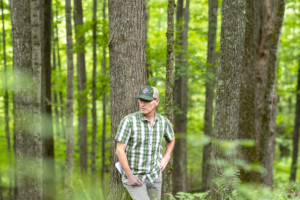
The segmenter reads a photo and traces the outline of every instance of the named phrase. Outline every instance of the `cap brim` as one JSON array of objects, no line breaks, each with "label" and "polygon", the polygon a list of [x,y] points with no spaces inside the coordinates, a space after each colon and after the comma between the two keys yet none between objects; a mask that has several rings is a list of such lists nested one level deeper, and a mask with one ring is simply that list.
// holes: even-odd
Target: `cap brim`
[{"label": "cap brim", "polygon": [[135,98],[148,100],[152,100],[155,98],[148,96],[144,95],[140,95]]}]

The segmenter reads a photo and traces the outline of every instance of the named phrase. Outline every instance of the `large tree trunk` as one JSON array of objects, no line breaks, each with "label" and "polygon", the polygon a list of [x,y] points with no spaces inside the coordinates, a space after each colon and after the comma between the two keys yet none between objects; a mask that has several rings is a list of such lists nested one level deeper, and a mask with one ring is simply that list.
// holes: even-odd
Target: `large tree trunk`
[{"label": "large tree trunk", "polygon": [[73,176],[74,145],[73,122],[73,95],[74,83],[73,85],[74,78],[74,74],[73,51],[72,28],[71,17],[72,9],[70,0],[66,0],[65,12],[66,18],[67,45],[67,91],[66,114],[66,164],[65,187],[65,199],[67,200],[72,199]]},{"label": "large tree trunk", "polygon": [[93,0],[93,69],[92,88],[92,143],[91,162],[91,167],[92,179],[95,179],[96,167],[96,159],[97,133],[97,120],[96,97],[96,91],[97,87],[96,83],[97,63],[97,0]]},{"label": "large tree trunk", "polygon": [[52,22],[52,0],[45,0],[45,4],[44,15],[45,22],[43,30],[44,32],[44,45],[43,54],[44,64],[42,68],[42,114],[43,124],[42,128],[43,136],[43,177],[44,181],[43,183],[44,199],[48,199],[50,200],[55,199],[56,192],[55,187],[56,187],[55,180],[55,173],[54,150],[54,144],[53,125],[52,114],[51,81],[52,74],[51,63],[51,52]]},{"label": "large tree trunk", "polygon": [[290,177],[290,180],[294,182],[296,181],[297,163],[298,158],[299,140],[299,135],[300,117],[300,77],[300,62],[299,60],[298,73],[297,87],[296,96],[296,105],[295,114],[294,125],[293,142],[292,161]]},{"label": "large tree trunk", "polygon": [[[165,113],[166,117],[170,120],[171,124],[173,121],[173,97],[174,89],[173,91],[174,85],[174,75],[173,71],[174,65],[174,15],[176,4],[175,5],[175,0],[168,0],[168,16],[167,23],[168,21],[167,36],[167,43],[166,66],[166,81],[165,104]],[[165,169],[163,175],[162,191],[161,196],[163,200],[168,199],[169,199],[169,197],[166,193],[172,194],[172,167],[173,159],[171,158],[169,163]]]},{"label": "large tree trunk", "polygon": [[[165,112],[166,116],[170,121],[172,124],[173,120],[173,107],[174,79],[174,45],[174,15],[176,4],[175,5],[175,0],[168,0],[168,19],[167,40],[167,51],[166,72],[166,91]],[[172,188],[173,190],[172,181],[172,168],[173,160],[172,156],[169,162],[169,163],[165,169],[163,175],[163,180],[162,185],[161,196],[163,200],[168,199],[170,199],[167,193],[172,194]]]},{"label": "large tree trunk", "polygon": [[88,165],[87,158],[87,119],[88,121],[87,114],[87,103],[86,82],[86,76],[85,57],[84,46],[85,40],[83,32],[79,29],[82,29],[83,21],[82,0],[74,0],[74,12],[75,30],[76,40],[77,62],[77,68],[78,100],[78,131],[80,150],[80,167],[83,172],[87,172]]},{"label": "large tree trunk", "polygon": [[187,27],[188,23],[186,19],[184,19],[184,12],[188,13],[188,9],[189,1],[186,2],[186,9],[183,8],[184,0],[177,0],[176,27],[176,41],[175,56],[175,76],[174,99],[174,106],[177,108],[174,114],[174,131],[176,135],[176,147],[174,150],[173,173],[172,177],[173,185],[173,195],[180,191],[187,192],[187,155],[186,144],[187,122],[187,98],[188,94],[187,81],[187,39]]},{"label": "large tree trunk", "polygon": [[[209,0],[209,24],[208,33],[207,56],[207,62],[205,86],[206,92],[205,108],[204,121],[204,131],[205,137],[211,138],[213,131],[212,125],[213,113],[214,90],[215,84],[215,67],[216,55],[215,51],[216,47],[217,22],[218,10],[218,0]],[[210,142],[204,146],[203,150],[202,169],[202,182],[201,191],[205,191],[209,190],[210,184],[210,172],[211,164],[210,166],[211,148],[211,144]]]},{"label": "large tree trunk", "polygon": [[[102,182],[103,184],[105,179],[106,165],[106,141],[107,143],[106,136],[106,108],[107,96],[105,91],[102,96],[102,111],[103,109],[102,118],[102,144],[102,165],[101,176]],[[106,64],[107,66],[106,57],[106,45],[108,41],[107,35],[108,37],[107,29],[106,8],[107,8],[106,4],[106,0],[104,1],[103,2],[102,12],[103,16],[103,24],[102,28],[103,38],[105,42],[102,48],[102,55],[103,55],[101,64],[102,66],[102,73],[105,78],[106,76]],[[107,87],[105,83],[104,92]]]},{"label": "large tree trunk", "polygon": [[144,0],[140,1],[109,0],[109,40],[110,62],[110,74],[111,96],[111,134],[110,167],[110,187],[108,199],[112,200],[121,199],[124,189],[121,182],[121,177],[119,173],[115,168],[115,163],[117,162],[117,158],[115,154],[115,149],[116,145],[114,139],[118,126],[122,118],[129,114],[138,110],[138,105],[136,99],[137,94],[141,87],[147,85],[146,74],[146,42],[145,33],[146,29],[145,2]]},{"label": "large tree trunk", "polygon": [[266,173],[262,175],[261,179],[262,183],[268,186],[272,187],[273,183],[273,167],[275,144],[275,136],[276,114],[277,99],[276,95],[275,82],[276,75],[277,61],[280,34],[284,16],[285,6],[286,0],[278,0],[278,6],[276,6],[276,10],[274,18],[274,25],[272,28],[272,32],[270,40],[270,44],[269,48],[270,52],[267,65],[266,81],[266,85],[264,93],[263,106],[262,110],[263,110],[261,118],[260,146],[260,160],[266,170]]},{"label": "large tree trunk", "polygon": [[[224,174],[224,166],[220,166],[217,161],[223,160],[234,167],[237,154],[237,150],[234,145],[230,151],[230,156],[220,149],[220,145],[226,141],[233,141],[239,138],[245,138],[244,132],[247,131],[251,136],[255,136],[255,86],[255,79],[254,46],[254,36],[253,25],[254,21],[253,4],[251,0],[241,1],[237,1],[223,0],[222,7],[222,23],[221,34],[220,61],[217,82],[216,110],[215,115],[215,139],[212,150],[213,164],[211,175],[212,179],[211,189],[212,193],[211,195],[213,199],[222,199],[221,193],[231,197],[235,184],[235,180],[238,179],[237,175],[237,171],[230,175]],[[216,185],[217,178],[226,181],[226,186],[231,189],[224,191],[222,185]],[[252,158],[252,154],[248,152],[242,151],[242,155],[246,153]],[[253,162],[250,158],[247,162]],[[252,88],[248,85],[253,85]],[[248,89],[244,86],[249,86]]]},{"label": "large tree trunk", "polygon": [[[240,89],[239,110],[239,127],[238,138],[241,140],[245,140],[252,141],[253,145],[249,147],[242,144],[239,149],[240,155],[239,153],[240,159],[244,160],[250,166],[258,162],[258,158],[256,150],[256,140],[255,107],[255,97],[256,93],[255,78],[255,33],[254,28],[255,20],[254,5],[253,1],[247,1],[246,5],[247,11],[245,16],[247,20],[245,25],[244,48],[243,61],[244,65],[241,69]],[[240,172],[240,177],[241,181],[246,182],[259,182],[260,178],[259,173],[252,171],[246,170],[242,168]]]},{"label": "large tree trunk", "polygon": [[27,0],[22,1],[16,0],[11,0],[10,5],[13,35],[13,48],[14,78],[15,82],[14,87],[14,128],[16,140],[15,146],[16,150],[17,176],[17,189],[18,187],[17,199],[32,199],[37,200],[43,198],[42,160],[42,135],[41,94],[41,73],[43,62],[42,56],[43,46],[43,26],[44,22],[43,9],[44,1],[36,1],[32,2]]}]

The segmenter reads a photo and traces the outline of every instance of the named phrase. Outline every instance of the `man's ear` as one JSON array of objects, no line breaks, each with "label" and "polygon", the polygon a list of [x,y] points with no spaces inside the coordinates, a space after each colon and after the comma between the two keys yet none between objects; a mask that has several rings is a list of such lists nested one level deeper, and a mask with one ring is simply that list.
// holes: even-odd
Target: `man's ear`
[{"label": "man's ear", "polygon": [[158,106],[159,102],[159,98],[156,102],[156,106]]}]

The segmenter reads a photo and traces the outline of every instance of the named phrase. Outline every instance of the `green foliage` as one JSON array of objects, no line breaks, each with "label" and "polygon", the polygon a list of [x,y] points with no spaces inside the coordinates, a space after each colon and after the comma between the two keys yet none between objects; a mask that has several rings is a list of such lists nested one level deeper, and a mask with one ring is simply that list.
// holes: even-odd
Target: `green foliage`
[{"label": "green foliage", "polygon": [[178,200],[176,199],[185,200],[202,200],[206,199],[207,196],[209,192],[199,193],[192,193],[178,192],[175,196],[174,198],[174,196],[169,194],[170,200]]},{"label": "green foliage", "polygon": [[[280,100],[278,104],[276,148],[274,166],[274,186],[272,190],[259,185],[241,183],[235,178],[228,178],[238,176],[238,169],[253,170],[260,172],[265,170],[258,164],[249,165],[242,159],[236,159],[234,166],[224,160],[218,160],[213,163],[225,168],[224,173],[216,182],[218,191],[224,199],[254,200],[283,199],[300,199],[299,194],[300,188],[297,182],[293,185],[289,184],[289,177],[291,161],[290,157],[295,110],[297,75],[299,66],[300,48],[300,2],[296,0],[288,0],[286,6],[286,13],[281,36],[276,80],[277,84],[276,89]],[[212,142],[210,138],[203,136],[205,95],[205,82],[210,79],[215,79],[215,75],[206,73],[206,60],[208,21],[208,0],[195,0],[191,2],[190,11],[188,55],[188,71],[180,71],[188,76],[188,122],[187,141],[188,183],[190,191],[200,189],[202,170],[202,150],[204,145]],[[107,122],[103,125],[102,101],[103,94],[107,94],[107,108],[109,116],[109,102],[110,86],[108,48],[108,19],[104,20],[102,14],[102,6],[103,0],[98,2],[97,29],[97,95],[98,127],[96,163],[97,168],[96,181],[91,180],[91,173],[80,176],[79,160],[77,122],[78,105],[76,100],[74,106],[74,141],[75,146],[74,163],[74,199],[106,199],[106,195],[109,176],[107,172],[104,184],[99,181],[101,164],[101,135],[102,129],[106,124],[108,136],[110,132],[110,117],[107,118]],[[149,72],[149,84],[157,86],[161,95],[159,112],[164,114],[164,107],[166,48],[167,1],[155,0],[150,0],[147,6],[149,13],[147,55],[147,65]],[[52,27],[54,35],[52,45],[56,52],[56,68],[52,72],[52,93],[62,94],[63,102],[51,102],[53,113],[55,108],[65,116],[67,66],[66,57],[65,6],[63,1],[53,0],[53,22]],[[5,91],[4,84],[4,69],[1,67],[0,100],[0,183],[4,190],[3,194],[5,199],[8,193],[7,189],[10,185],[10,180],[14,185],[14,179],[10,178],[15,160],[13,153],[8,151],[4,128],[4,110],[3,95]],[[87,101],[89,112],[88,129],[91,134],[92,127],[90,113],[91,108],[92,69],[93,65],[92,52],[92,0],[83,1],[84,25],[79,27],[80,34],[84,34],[86,38],[85,43],[87,79],[87,89],[84,93],[88,95]],[[62,128],[65,124],[65,118],[59,118],[59,126],[54,125],[55,141],[55,158],[57,194],[57,199],[64,199],[65,154],[66,142]],[[4,12],[8,75],[9,106],[10,120],[10,138],[13,139],[13,64],[12,39],[9,6],[8,0],[4,0]],[[252,146],[254,141],[220,142],[220,148],[229,156],[237,156],[235,150],[239,145]],[[180,192],[172,199],[209,199],[209,193],[197,193],[193,194]],[[219,8],[217,48],[219,50],[221,20]],[[109,151],[110,139],[106,140],[106,165],[109,164]],[[3,46],[1,33],[0,54],[1,66],[3,65]],[[101,69],[101,64],[104,59],[107,63],[105,76]],[[104,46],[107,50],[107,57],[103,59],[102,52]],[[75,85],[75,98],[78,98],[76,83]],[[91,143],[92,137],[89,133],[88,143]],[[91,145],[89,145],[89,156],[91,151]],[[0,25],[2,34],[2,22]],[[298,169],[298,178],[300,173]]]}]

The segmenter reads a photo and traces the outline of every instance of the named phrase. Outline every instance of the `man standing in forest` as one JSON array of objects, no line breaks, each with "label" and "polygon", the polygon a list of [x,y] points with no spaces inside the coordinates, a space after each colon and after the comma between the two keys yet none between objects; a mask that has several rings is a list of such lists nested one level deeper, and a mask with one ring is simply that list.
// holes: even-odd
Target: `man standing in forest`
[{"label": "man standing in forest", "polygon": [[[156,109],[159,103],[159,93],[156,87],[146,86],[141,89],[139,94],[137,97],[139,105],[140,111],[130,114],[124,118],[119,125],[115,139],[117,143],[116,148],[116,153],[122,167],[121,171],[122,175],[122,181],[124,186],[134,200],[141,200],[160,199],[162,182],[162,172],[169,162],[175,143],[175,139],[172,125],[169,120],[156,112]],[[167,140],[165,155],[162,156],[163,147],[162,146],[162,141],[163,137]]]}]

